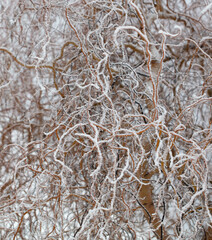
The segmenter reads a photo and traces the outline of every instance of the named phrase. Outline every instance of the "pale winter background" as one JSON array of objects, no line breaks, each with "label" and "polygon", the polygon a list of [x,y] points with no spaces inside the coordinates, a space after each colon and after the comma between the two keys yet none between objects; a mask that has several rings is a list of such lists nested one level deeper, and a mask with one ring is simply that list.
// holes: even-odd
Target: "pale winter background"
[{"label": "pale winter background", "polygon": [[69,240],[73,239],[138,240],[158,239],[171,240],[177,239],[194,240],[212,239],[211,193],[212,188],[211,169],[211,144],[212,59],[212,4],[210,0],[75,0],[1,0],[0,6],[0,239],[11,240]]}]

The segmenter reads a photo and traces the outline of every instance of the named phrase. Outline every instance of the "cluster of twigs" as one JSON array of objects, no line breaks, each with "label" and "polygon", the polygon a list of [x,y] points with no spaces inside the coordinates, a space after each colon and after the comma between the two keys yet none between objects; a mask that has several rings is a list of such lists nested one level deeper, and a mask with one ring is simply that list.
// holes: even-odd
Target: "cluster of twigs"
[{"label": "cluster of twigs", "polygon": [[212,234],[211,223],[211,145],[211,107],[212,93],[211,78],[212,42],[210,25],[211,19],[211,5],[208,1],[158,0],[153,1],[103,0],[60,1],[54,0],[15,0],[11,3],[3,0],[0,4],[1,37],[0,44],[0,89],[1,93],[0,112],[0,239],[7,239],[127,239],[210,239]]}]

